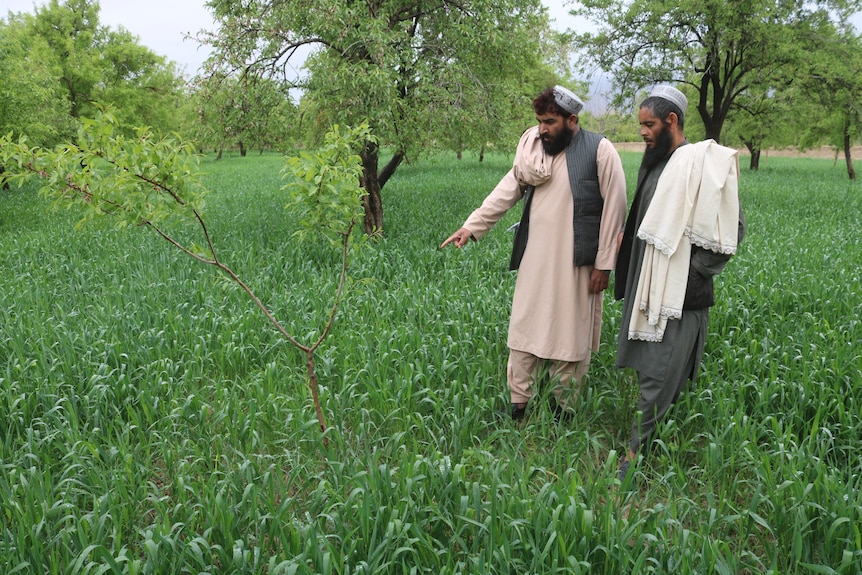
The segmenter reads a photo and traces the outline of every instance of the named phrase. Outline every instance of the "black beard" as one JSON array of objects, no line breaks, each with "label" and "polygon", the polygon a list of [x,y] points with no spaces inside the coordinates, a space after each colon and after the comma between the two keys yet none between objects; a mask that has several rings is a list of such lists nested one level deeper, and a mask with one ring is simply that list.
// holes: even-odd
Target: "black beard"
[{"label": "black beard", "polygon": [[656,139],[653,147],[646,147],[641,165],[641,169],[651,169],[668,156],[670,152],[673,143],[668,124],[666,123]]},{"label": "black beard", "polygon": [[550,140],[546,140],[542,137],[542,146],[547,154],[554,156],[564,150],[569,144],[573,136],[573,130],[566,125],[564,125],[562,131],[557,136]]}]

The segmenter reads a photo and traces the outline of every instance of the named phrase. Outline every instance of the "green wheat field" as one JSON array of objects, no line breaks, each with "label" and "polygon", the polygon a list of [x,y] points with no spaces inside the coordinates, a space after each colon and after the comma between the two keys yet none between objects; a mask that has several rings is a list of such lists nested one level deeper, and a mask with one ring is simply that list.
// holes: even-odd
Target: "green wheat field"
[{"label": "green wheat field", "polygon": [[[350,282],[331,334],[316,355],[322,402],[329,428],[323,436],[314,413],[303,356],[283,340],[240,289],[144,229],[116,230],[109,223],[77,229],[80,213],[52,210],[32,185],[0,194],[0,574],[18,574],[629,574],[862,574],[862,191],[833,160],[764,158],[759,172],[741,171],[741,195],[749,233],[719,281],[701,377],[664,421],[653,457],[639,467],[630,485],[617,485],[614,469],[626,445],[638,395],[634,373],[613,368],[621,304],[606,298],[601,350],[596,354],[573,421],[557,425],[541,388],[524,423],[516,425],[506,416],[506,336],[514,276],[507,268],[511,236],[505,229],[521,215],[515,208],[485,239],[462,250],[438,249],[509,168],[511,157],[430,157],[401,167],[384,190],[385,238],[363,246],[350,263]],[[339,257],[322,244],[298,244],[279,174],[282,158],[264,155],[203,160],[209,194],[204,212],[218,252],[298,339],[314,339],[324,323],[338,278]],[[624,152],[631,199],[640,154]]]}]

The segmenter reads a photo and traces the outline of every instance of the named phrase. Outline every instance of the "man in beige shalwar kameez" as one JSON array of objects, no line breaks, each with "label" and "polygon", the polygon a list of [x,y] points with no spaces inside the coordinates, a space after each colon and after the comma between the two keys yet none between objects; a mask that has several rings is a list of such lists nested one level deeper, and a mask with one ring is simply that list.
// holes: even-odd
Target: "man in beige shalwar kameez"
[{"label": "man in beige shalwar kameez", "polygon": [[618,235],[624,222],[626,207],[625,179],[620,158],[612,144],[600,135],[580,129],[577,116],[584,104],[567,89],[558,86],[540,93],[533,103],[539,125],[524,132],[517,148],[513,167],[459,229],[442,244],[441,248],[451,243],[460,249],[471,239],[478,240],[510,209],[528,193],[529,238],[523,251],[515,287],[507,344],[510,350],[507,371],[514,420],[523,418],[539,372],[545,368],[556,383],[557,417],[571,408],[570,400],[579,390],[590,363],[591,352],[598,349],[601,329],[603,294],[616,261]]}]

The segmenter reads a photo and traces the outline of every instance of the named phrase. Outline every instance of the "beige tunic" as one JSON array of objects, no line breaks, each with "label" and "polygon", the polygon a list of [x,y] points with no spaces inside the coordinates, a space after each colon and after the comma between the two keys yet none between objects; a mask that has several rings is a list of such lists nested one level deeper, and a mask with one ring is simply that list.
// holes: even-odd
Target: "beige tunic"
[{"label": "beige tunic", "polygon": [[[550,178],[535,189],[531,207],[529,238],[516,281],[508,339],[508,348],[529,353],[541,358],[565,361],[582,361],[598,348],[601,328],[603,294],[590,294],[588,289],[592,266],[574,267],[573,203],[565,152],[552,157],[545,155],[535,160],[547,170],[550,161]],[[618,153],[607,139],[603,139],[598,147],[597,164],[600,189],[604,204],[595,268],[603,270],[613,270],[617,255],[616,240],[624,222],[626,206],[625,178]],[[538,137],[538,128],[531,128],[522,137],[513,167],[478,208],[472,213],[463,225],[478,241],[511,208],[522,199],[522,190],[530,179],[519,166],[524,164],[524,154],[539,155],[541,150],[534,145]]]}]

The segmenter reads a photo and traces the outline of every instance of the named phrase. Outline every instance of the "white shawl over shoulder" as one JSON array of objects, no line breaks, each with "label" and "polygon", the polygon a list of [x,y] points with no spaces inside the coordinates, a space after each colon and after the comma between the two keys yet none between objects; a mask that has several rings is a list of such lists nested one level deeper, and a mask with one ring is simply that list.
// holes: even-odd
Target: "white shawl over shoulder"
[{"label": "white shawl over shoulder", "polygon": [[513,171],[520,184],[538,186],[549,180],[552,174],[552,165],[553,157],[545,152],[537,126],[533,126],[523,133],[518,144],[513,165]]},{"label": "white shawl over shoulder", "polygon": [[737,150],[718,145],[713,139],[682,146],[676,149],[659,178],[653,199],[638,230],[638,234],[647,244],[635,294],[636,306],[632,313],[628,336],[629,340],[662,341],[668,319],[681,319],[688,276],[692,244],[719,253],[734,254],[737,248],[739,208]]}]

